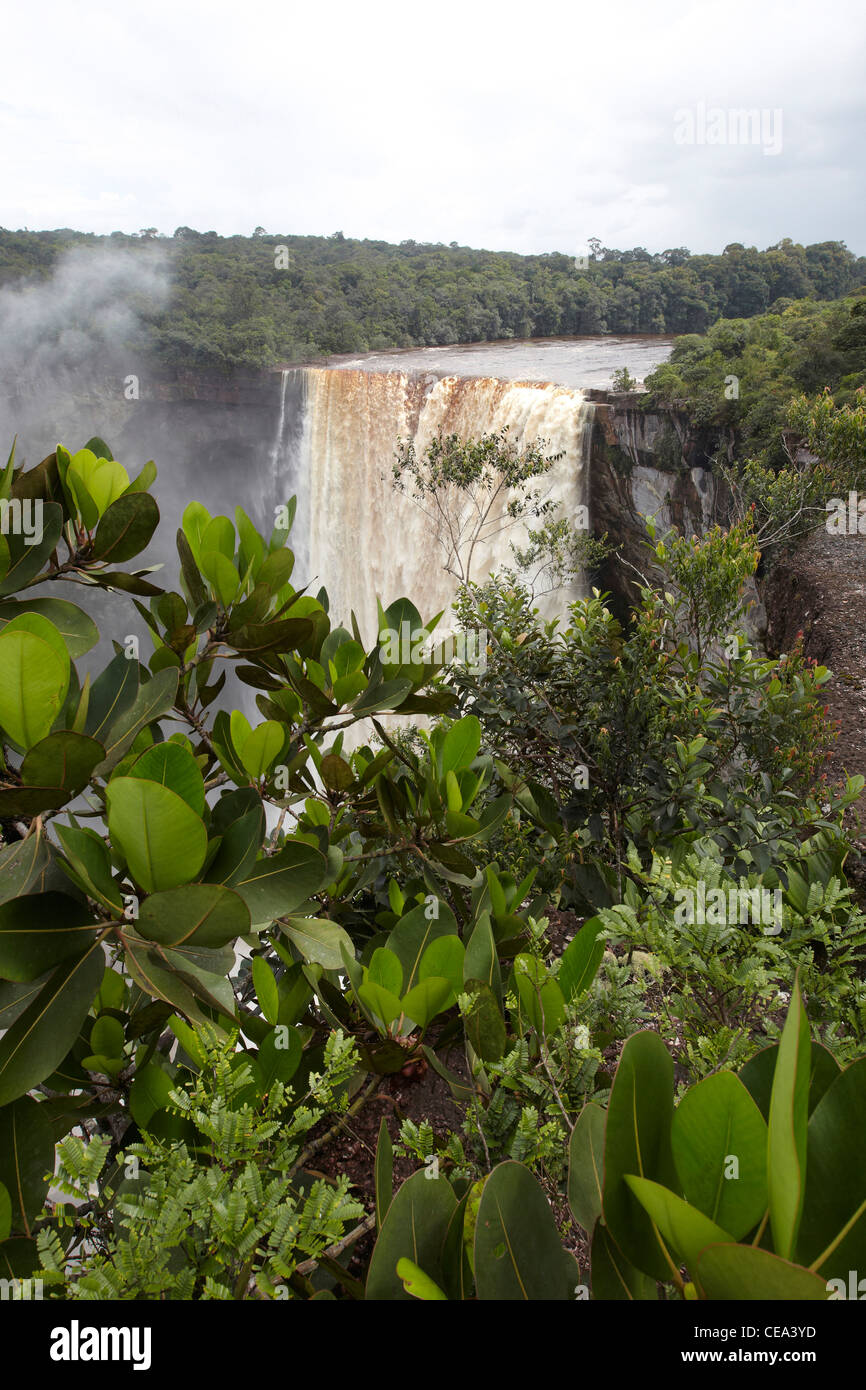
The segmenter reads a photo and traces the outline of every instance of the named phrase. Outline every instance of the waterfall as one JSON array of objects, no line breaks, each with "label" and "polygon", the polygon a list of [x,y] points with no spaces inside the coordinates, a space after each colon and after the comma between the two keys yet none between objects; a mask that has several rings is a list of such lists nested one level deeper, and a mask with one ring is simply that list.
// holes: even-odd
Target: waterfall
[{"label": "waterfall", "polygon": [[[296,369],[303,388],[300,430],[296,425],[294,449],[286,449],[286,371],[282,379],[279,429],[273,457],[278,495],[298,492],[299,504],[293,542],[298,558],[295,582],[308,583],[314,594],[322,584],[328,590],[332,620],[347,623],[353,609],[367,643],[375,635],[377,594],[385,606],[403,594],[413,600],[425,620],[451,604],[456,583],[443,569],[444,556],[430,520],[408,496],[394,491],[391,471],[398,438],[413,438],[418,456],[438,433],[456,433],[467,439],[509,427],[510,437],[519,447],[543,439],[546,451],[564,456],[539,483],[544,494],[561,504],[559,514],[574,520],[587,498],[587,466],[594,410],[580,391],[550,384],[449,376],[438,379],[430,374],[318,368]],[[471,577],[477,580],[514,560],[509,543],[525,543],[526,527],[520,520],[477,548]],[[555,614],[584,591],[581,585],[541,598],[542,611]]]},{"label": "waterfall", "polygon": [[270,458],[272,474],[276,479],[283,444],[285,429],[286,397],[289,374],[289,369],[283,369],[281,373],[280,408],[278,425],[275,438],[270,451]]}]

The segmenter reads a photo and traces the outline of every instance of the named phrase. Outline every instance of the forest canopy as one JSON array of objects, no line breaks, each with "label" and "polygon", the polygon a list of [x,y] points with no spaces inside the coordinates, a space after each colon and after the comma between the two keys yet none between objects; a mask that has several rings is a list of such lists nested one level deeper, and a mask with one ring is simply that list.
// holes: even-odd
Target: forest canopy
[{"label": "forest canopy", "polygon": [[73,247],[164,248],[171,268],[172,291],[167,305],[136,301],[141,337],[129,346],[151,353],[170,368],[261,368],[336,353],[538,336],[645,333],[702,334],[719,318],[749,319],[786,300],[835,300],[866,283],[866,261],[835,240],[803,247],[787,238],[762,251],[733,242],[720,254],[693,254],[682,246],[653,254],[641,247],[621,251],[590,242],[590,254],[580,257],[558,253],[523,255],[409,241],[394,245],[380,241],[270,233],[259,227],[253,235],[228,237],[179,226],[169,238],[150,228],[132,236],[117,231],[106,237],[72,231],[0,231],[0,288],[33,285],[50,276],[63,252]]}]

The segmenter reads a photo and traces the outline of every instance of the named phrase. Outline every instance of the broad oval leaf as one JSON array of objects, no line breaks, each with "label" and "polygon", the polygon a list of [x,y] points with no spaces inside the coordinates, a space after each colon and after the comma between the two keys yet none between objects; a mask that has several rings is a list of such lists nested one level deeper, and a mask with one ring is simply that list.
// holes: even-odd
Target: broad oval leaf
[{"label": "broad oval leaf", "polygon": [[824,1278],[841,1277],[847,1281],[849,1270],[866,1271],[866,1134],[863,1127],[866,1110],[866,1057],[852,1064],[834,1080],[815,1109],[809,1122],[804,1206],[796,1254],[802,1263],[810,1265],[819,1260],[819,1271]]},{"label": "broad oval leaf", "polygon": [[740,1240],[759,1222],[767,1207],[767,1126],[758,1108],[741,1081],[730,1072],[718,1072],[688,1089],[673,1116],[671,1139],[674,1159],[685,1198],[736,1240]]},{"label": "broad oval leaf", "polygon": [[207,834],[203,821],[180,796],[161,784],[136,777],[122,777],[111,780],[106,790],[109,829],[112,839],[121,849],[134,879],[150,894],[187,883],[197,875],[204,862],[207,849]]},{"label": "broad oval leaf", "polygon": [[433,1281],[440,1285],[445,1282],[442,1270],[442,1247],[457,1201],[448,1179],[430,1180],[423,1171],[414,1174],[403,1184],[391,1202],[370,1261],[365,1288],[366,1300],[412,1301],[397,1271],[398,1260],[405,1258],[424,1270]]},{"label": "broad oval leaf", "polygon": [[319,891],[330,881],[331,873],[327,859],[319,850],[302,841],[289,840],[277,854],[260,858],[232,885],[249,906],[253,928],[265,925],[294,911],[313,894]]},{"label": "broad oval leaf", "polygon": [[53,645],[31,632],[18,629],[10,631],[10,623],[0,634],[0,723],[12,741],[26,750],[47,736],[59,714],[68,689],[69,677],[69,658],[64,645],[65,662]]},{"label": "broad oval leaf", "polygon": [[591,1234],[602,1211],[602,1180],[605,1126],[606,1114],[599,1105],[591,1102],[585,1105],[579,1116],[572,1133],[569,1148],[568,1199],[572,1214],[587,1234]]},{"label": "broad oval leaf", "polygon": [[69,957],[82,954],[93,943],[95,928],[92,914],[86,905],[65,894],[54,891],[17,897],[0,906],[0,977],[17,982],[34,980]]},{"label": "broad oval leaf", "polygon": [[104,512],[95,533],[93,545],[94,558],[114,564],[126,561],[137,555],[146,548],[159,522],[159,510],[154,498],[145,492],[132,492],[121,496],[111,503]]},{"label": "broad oval leaf", "polygon": [[810,1271],[759,1247],[737,1244],[708,1245],[702,1252],[697,1265],[697,1277],[708,1298],[715,1300],[740,1301],[826,1301],[828,1297],[826,1281]]},{"label": "broad oval leaf", "polygon": [[679,1257],[679,1261],[686,1264],[696,1281],[699,1254],[708,1245],[732,1241],[731,1235],[697,1209],[660,1184],[632,1175],[625,1175],[625,1182],[654,1222],[668,1248]]},{"label": "broad oval leaf", "polygon": [[237,893],[219,884],[188,884],[152,894],[141,904],[136,925],[139,934],[146,939],[168,945],[188,943],[208,948],[218,948],[248,934],[250,929],[249,909]]},{"label": "broad oval leaf", "polygon": [[535,1177],[520,1163],[508,1161],[498,1165],[484,1184],[475,1227],[474,1248],[474,1266],[477,1294],[479,1301],[572,1301],[579,1273],[576,1261],[563,1248],[554,1217],[543,1191]]},{"label": "broad oval leaf", "polygon": [[632,1035],[625,1044],[615,1076],[608,1107],[604,1153],[603,1216],[612,1238],[627,1260],[645,1273],[662,1280],[670,1278],[670,1267],[664,1256],[651,1221],[625,1182],[626,1173],[648,1178],[675,1192],[679,1186],[672,1155],[670,1136],[673,1113],[674,1083],[673,1062],[662,1040],[656,1033],[645,1031]]},{"label": "broad oval leaf", "polygon": [[205,793],[203,776],[192,754],[178,743],[164,742],[152,746],[139,755],[128,769],[126,776],[134,778],[141,778],[166,786],[188,804],[197,816],[203,816],[205,808]]},{"label": "broad oval leaf", "polygon": [[70,730],[60,730],[46,737],[31,747],[22,762],[20,771],[22,780],[27,786],[55,787],[64,791],[70,797],[79,793],[88,783],[95,767],[104,759],[104,747],[93,738]]},{"label": "broad oval leaf", "polygon": [[99,639],[99,631],[93,620],[78,606],[66,600],[51,598],[35,598],[15,601],[11,599],[0,605],[0,625],[4,626],[24,609],[41,615],[50,621],[61,634],[70,656],[74,660],[84,655],[95,646]]},{"label": "broad oval leaf", "polygon": [[245,769],[251,777],[257,780],[268,770],[281,751],[286,735],[285,727],[273,720],[268,720],[259,725],[252,731],[238,750],[241,761]]},{"label": "broad oval leaf", "polygon": [[343,928],[336,923],[322,918],[312,918],[290,917],[282,929],[307,961],[322,965],[325,970],[343,969],[342,949],[352,950],[351,939]]},{"label": "broad oval leaf", "polygon": [[0,1182],[6,1189],[10,1197],[9,1213],[12,1229],[29,1237],[32,1233],[31,1226],[42,1214],[51,1176],[54,1170],[54,1138],[51,1125],[41,1104],[30,1097],[22,1097],[0,1111]]}]

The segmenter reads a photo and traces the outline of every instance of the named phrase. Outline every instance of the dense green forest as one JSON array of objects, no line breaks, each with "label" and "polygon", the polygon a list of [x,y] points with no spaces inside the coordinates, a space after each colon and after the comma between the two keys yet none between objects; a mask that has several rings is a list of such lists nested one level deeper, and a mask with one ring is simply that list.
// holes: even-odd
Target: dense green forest
[{"label": "dense green forest", "polygon": [[735,431],[739,457],[759,456],[770,465],[784,463],[782,433],[791,397],[830,390],[837,405],[852,405],[857,391],[866,385],[866,287],[859,293],[830,303],[786,298],[777,301],[769,312],[750,318],[721,318],[703,335],[684,334],[673,347],[671,358],[647,378],[647,407],[680,405],[696,425],[728,426]]},{"label": "dense green forest", "polygon": [[408,241],[393,245],[381,241],[275,234],[257,228],[255,235],[226,237],[181,226],[168,238],[149,228],[134,236],[116,232],[104,237],[64,229],[40,232],[0,230],[0,287],[37,282],[51,274],[59,257],[72,246],[165,249],[171,269],[172,292],[167,306],[136,301],[145,336],[137,345],[174,367],[261,367],[334,353],[536,336],[618,333],[702,334],[720,317],[740,319],[760,315],[783,300],[835,300],[866,282],[866,261],[835,240],[805,247],[786,238],[762,252],[733,242],[719,255],[695,254],[679,247],[653,254],[640,247],[624,251],[606,248],[594,239],[581,263],[567,254],[522,255]]}]

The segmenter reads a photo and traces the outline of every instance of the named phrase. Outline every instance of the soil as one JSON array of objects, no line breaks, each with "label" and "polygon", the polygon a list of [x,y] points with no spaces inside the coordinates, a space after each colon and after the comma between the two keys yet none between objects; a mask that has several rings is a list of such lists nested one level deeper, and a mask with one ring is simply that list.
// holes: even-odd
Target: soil
[{"label": "soil", "polygon": [[[335,1178],[345,1173],[351,1180],[353,1197],[363,1203],[368,1215],[375,1211],[374,1161],[381,1121],[385,1121],[392,1143],[398,1143],[401,1123],[407,1118],[419,1125],[424,1121],[431,1125],[437,1144],[445,1145],[451,1132],[461,1132],[463,1112],[454,1101],[447,1082],[428,1066],[424,1074],[383,1076],[375,1092],[356,1114],[346,1117],[342,1130],[311,1160],[307,1171]],[[375,1240],[375,1232],[371,1231],[352,1246],[351,1260],[345,1254],[341,1261],[354,1277],[363,1277]],[[419,1166],[413,1156],[400,1158],[395,1153],[393,1169],[395,1191]],[[466,1077],[465,1059],[461,1049],[454,1049],[442,1056],[444,1064],[462,1079]],[[329,1128],[331,1121],[326,1121],[309,1135],[312,1142]]]}]

